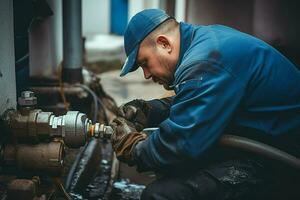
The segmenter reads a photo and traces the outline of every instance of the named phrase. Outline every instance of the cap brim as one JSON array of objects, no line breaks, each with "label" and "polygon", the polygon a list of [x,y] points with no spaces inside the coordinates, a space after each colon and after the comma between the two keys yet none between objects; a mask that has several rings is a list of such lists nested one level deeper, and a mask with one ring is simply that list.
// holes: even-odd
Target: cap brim
[{"label": "cap brim", "polygon": [[121,71],[120,76],[124,76],[128,73],[134,71],[139,67],[135,65],[138,52],[139,46],[138,44],[137,46],[130,54],[127,58],[123,66]]}]

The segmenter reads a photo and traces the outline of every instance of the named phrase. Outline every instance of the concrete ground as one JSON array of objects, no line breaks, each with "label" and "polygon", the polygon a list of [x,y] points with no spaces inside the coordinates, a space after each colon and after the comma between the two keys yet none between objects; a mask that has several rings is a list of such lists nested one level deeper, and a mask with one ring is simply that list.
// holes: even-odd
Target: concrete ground
[{"label": "concrete ground", "polygon": [[88,36],[86,37],[85,46],[87,55],[87,61],[89,62],[104,61],[108,61],[112,60],[117,59],[125,60],[125,53],[123,45],[123,36],[102,34],[103,35],[98,35]]},{"label": "concrete ground", "polygon": [[148,100],[156,98],[162,98],[166,92],[161,85],[153,83],[151,80],[145,80],[141,69],[131,73],[124,77],[119,77],[120,70],[116,70],[104,73],[97,75],[101,78],[101,82],[104,89],[110,96],[114,98],[118,105],[125,103],[134,99],[141,99]]}]

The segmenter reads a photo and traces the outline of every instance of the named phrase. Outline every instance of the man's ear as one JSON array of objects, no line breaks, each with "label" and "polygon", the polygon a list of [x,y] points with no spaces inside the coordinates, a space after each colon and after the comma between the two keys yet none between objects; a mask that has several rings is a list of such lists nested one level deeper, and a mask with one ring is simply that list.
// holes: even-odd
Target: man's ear
[{"label": "man's ear", "polygon": [[167,36],[163,35],[159,35],[158,37],[157,35],[156,41],[159,46],[164,49],[168,50],[168,52],[169,54],[172,50],[172,45],[170,40]]}]

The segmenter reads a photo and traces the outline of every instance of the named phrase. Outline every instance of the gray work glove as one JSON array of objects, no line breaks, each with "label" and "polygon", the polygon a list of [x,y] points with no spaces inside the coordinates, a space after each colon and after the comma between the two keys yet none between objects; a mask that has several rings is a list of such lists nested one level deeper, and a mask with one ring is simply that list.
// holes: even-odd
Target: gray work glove
[{"label": "gray work glove", "polygon": [[111,139],[112,145],[118,159],[119,160],[126,163],[131,166],[134,165],[133,152],[136,145],[139,142],[146,139],[147,135],[145,133],[141,132],[137,132],[137,131],[132,123],[121,117],[116,117],[110,125],[114,131],[114,132]]},{"label": "gray work glove", "polygon": [[147,125],[148,115],[151,108],[150,104],[146,101],[141,99],[138,99],[131,101],[121,106],[120,107],[118,113],[119,116],[123,117],[134,124],[134,126],[137,130],[138,131],[142,131]]}]

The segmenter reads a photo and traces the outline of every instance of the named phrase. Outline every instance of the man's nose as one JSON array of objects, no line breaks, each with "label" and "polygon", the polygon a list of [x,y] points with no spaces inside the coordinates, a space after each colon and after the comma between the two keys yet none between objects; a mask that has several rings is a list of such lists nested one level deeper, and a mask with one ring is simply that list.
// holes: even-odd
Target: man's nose
[{"label": "man's nose", "polygon": [[143,67],[142,70],[143,68],[144,78],[146,79],[150,79],[151,78],[151,74],[147,69]]}]

